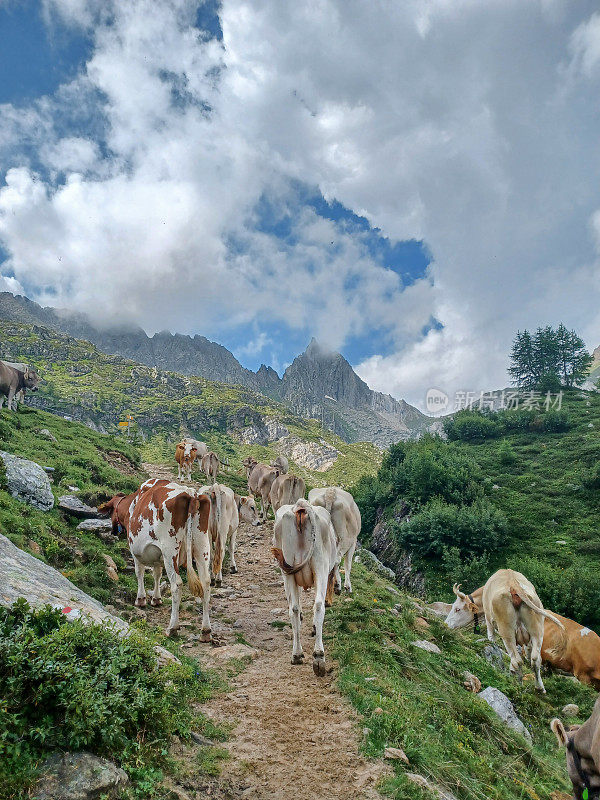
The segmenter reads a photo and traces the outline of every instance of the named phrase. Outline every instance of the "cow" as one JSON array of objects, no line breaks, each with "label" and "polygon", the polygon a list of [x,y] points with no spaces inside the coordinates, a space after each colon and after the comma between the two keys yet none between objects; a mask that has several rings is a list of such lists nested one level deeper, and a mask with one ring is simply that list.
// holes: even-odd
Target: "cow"
[{"label": "cow", "polygon": [[213,550],[211,583],[218,587],[222,586],[222,565],[227,544],[229,540],[230,570],[233,574],[238,573],[235,556],[236,537],[240,519],[238,507],[233,490],[222,484],[214,483],[208,486],[201,487],[199,492],[209,497],[211,504],[209,522],[209,533]]},{"label": "cow", "polygon": [[287,458],[283,455],[279,455],[271,462],[270,466],[278,469],[281,474],[287,474],[289,471],[289,462]]},{"label": "cow", "polygon": [[254,526],[260,525],[260,521],[254,498],[251,496],[240,496],[236,494],[234,495],[238,510],[240,522],[244,521]]},{"label": "cow", "polygon": [[338,487],[329,487],[327,488],[317,488],[310,491],[308,496],[309,502],[313,505],[325,508],[329,512],[336,535],[337,551],[335,574],[335,591],[338,595],[341,591],[341,578],[339,570],[339,565],[344,558],[344,589],[348,594],[352,594],[351,571],[358,535],[361,529],[361,517],[359,509],[350,493]]},{"label": "cow", "polygon": [[194,597],[202,598],[203,609],[201,641],[210,641],[211,629],[209,614],[210,592],[210,540],[208,534],[210,499],[205,495],[197,494],[174,482],[157,481],[157,483],[139,492],[132,502],[128,530],[128,541],[138,581],[138,590],[135,605],[142,608],[147,604],[144,583],[145,566],[152,567],[154,575],[154,587],[151,605],[161,605],[160,580],[164,565],[170,585],[172,597],[171,617],[165,633],[169,636],[179,628],[179,611],[182,589],[179,567],[186,565],[189,589]]},{"label": "cow", "polygon": [[208,451],[208,446],[204,442],[188,437],[186,437],[182,439],[183,444],[184,443],[190,444],[191,446],[196,448],[196,458],[201,459]]},{"label": "cow", "polygon": [[176,446],[175,459],[178,465],[178,479],[191,480],[192,465],[197,456],[197,448],[188,441],[182,441]]},{"label": "cow", "polygon": [[551,720],[550,727],[555,734],[560,745],[566,748],[567,771],[572,784],[574,800],[598,800],[600,796],[600,698],[598,698],[590,716],[581,726],[576,725],[567,730],[561,721],[557,717]]},{"label": "cow", "polygon": [[593,686],[596,690],[600,691],[600,637],[593,631],[572,620],[552,612],[557,619],[561,621],[564,627],[564,633],[554,625],[545,626],[541,653],[542,661],[557,669],[571,673],[582,683]]},{"label": "cow", "polygon": [[253,495],[259,495],[261,498],[261,513],[262,521],[265,522],[267,518],[268,509],[271,501],[270,494],[273,482],[279,475],[279,470],[260,463],[255,463],[250,470],[248,476],[248,490]]},{"label": "cow", "polygon": [[31,367],[27,367],[22,371],[11,366],[6,362],[0,361],[0,410],[3,406],[5,396],[7,399],[7,408],[10,410],[16,410],[17,405],[16,396],[28,389],[34,392],[38,390],[38,386],[40,379],[36,372]]},{"label": "cow", "polygon": [[[23,362],[14,362],[6,361],[5,363],[9,366],[14,368],[24,373],[28,369],[28,365]],[[15,402],[18,406],[19,403],[23,404],[24,402],[25,392],[22,388],[15,396]]]},{"label": "cow", "polygon": [[126,533],[128,529],[130,510],[132,506],[132,502],[136,497],[138,492],[127,495],[121,492],[116,494],[109,500],[97,507],[99,515],[106,515],[111,517],[112,525],[112,533],[115,537],[121,533]]},{"label": "cow", "polygon": [[246,474],[247,479],[250,473],[254,467],[259,462],[253,457],[248,455],[242,462],[242,464]]},{"label": "cow", "polygon": [[217,454],[212,451],[208,451],[202,458],[201,463],[202,468],[207,478],[211,483],[215,483],[217,474],[218,474],[220,466],[220,462]]},{"label": "cow", "polygon": [[305,481],[300,477],[289,473],[287,474],[281,474],[273,481],[270,492],[270,501],[275,513],[281,505],[293,505],[299,499],[304,497],[305,491]]},{"label": "cow", "polygon": [[527,578],[520,573],[512,570],[502,569],[493,574],[483,587],[468,595],[460,591],[460,585],[454,585],[453,590],[457,597],[445,621],[449,628],[460,628],[483,611],[485,618],[488,640],[493,641],[495,624],[510,658],[510,672],[521,680],[522,659],[516,645],[530,648],[531,663],[535,674],[536,686],[540,692],[546,693],[541,677],[541,650],[544,633],[544,619],[547,618],[564,631],[564,626],[558,619],[544,609],[534,587]]},{"label": "cow", "polygon": [[301,498],[293,505],[284,505],[276,512],[272,551],[281,569],[293,632],[292,665],[302,664],[304,656],[300,639],[301,613],[300,589],[315,587],[315,596],[313,622],[315,638],[313,653],[313,670],[318,677],[323,677],[326,671],[322,632],[326,604],[331,604],[333,597],[333,584],[337,550],[336,537],[329,513],[324,508],[313,505]]}]

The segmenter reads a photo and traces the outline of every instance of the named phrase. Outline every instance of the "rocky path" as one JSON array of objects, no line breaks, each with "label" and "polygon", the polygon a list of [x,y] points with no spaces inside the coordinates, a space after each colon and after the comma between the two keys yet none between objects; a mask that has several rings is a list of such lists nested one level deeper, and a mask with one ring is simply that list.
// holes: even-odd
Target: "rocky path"
[{"label": "rocky path", "polygon": [[[361,734],[359,720],[348,703],[335,688],[335,664],[329,661],[334,670],[321,680],[312,671],[311,592],[304,596],[304,619],[302,635],[307,664],[291,666],[291,632],[282,581],[270,553],[272,527],[270,523],[256,528],[246,525],[240,526],[237,551],[238,575],[224,574],[223,588],[213,591],[211,609],[214,637],[219,647],[198,642],[199,620],[191,602],[184,603],[181,636],[184,648],[204,666],[222,668],[240,664],[230,659],[242,659],[249,663],[229,680],[230,693],[220,694],[201,707],[202,712],[218,723],[227,723],[232,729],[226,746],[231,756],[223,767],[221,777],[209,787],[201,781],[196,795],[263,800],[312,800],[317,797],[340,798],[380,798],[374,786],[386,771],[384,763],[368,761],[358,753]],[[168,606],[147,611],[149,621],[154,622],[168,614]],[[191,775],[185,786],[189,795],[195,782]],[[154,476],[163,477],[153,465],[147,465]]]}]

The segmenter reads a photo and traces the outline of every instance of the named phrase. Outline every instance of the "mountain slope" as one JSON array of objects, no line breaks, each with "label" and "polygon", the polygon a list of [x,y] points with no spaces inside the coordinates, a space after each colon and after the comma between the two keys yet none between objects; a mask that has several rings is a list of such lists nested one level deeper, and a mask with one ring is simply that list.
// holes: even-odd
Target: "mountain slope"
[{"label": "mountain slope", "polygon": [[305,352],[297,357],[280,379],[273,369],[264,365],[255,373],[243,367],[226,348],[201,336],[192,337],[163,331],[150,337],[139,327],[121,326],[98,329],[85,315],[42,307],[26,298],[0,292],[0,319],[42,326],[91,342],[106,354],[119,355],[150,367],[190,375],[201,376],[209,380],[241,386],[263,393],[272,399],[285,402],[299,416],[316,418],[348,442],[370,441],[383,448],[399,440],[414,438],[427,430],[435,430],[440,422],[433,421],[405,402],[372,390],[356,374],[347,360],[338,353],[326,351],[313,339]]}]

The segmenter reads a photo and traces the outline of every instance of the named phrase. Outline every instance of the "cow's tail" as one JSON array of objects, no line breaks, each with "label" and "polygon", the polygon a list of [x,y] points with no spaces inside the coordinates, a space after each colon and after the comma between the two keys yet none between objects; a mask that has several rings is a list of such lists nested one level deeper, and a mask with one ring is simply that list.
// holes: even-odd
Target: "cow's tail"
[{"label": "cow's tail", "polygon": [[534,612],[550,620],[564,631],[565,631],[563,623],[550,613],[541,607],[537,606],[526,597],[521,595],[513,589],[510,591],[514,599],[515,597]]},{"label": "cow's tail", "polygon": [[186,538],[187,576],[189,589],[193,596],[198,597],[202,597],[204,593],[202,584],[193,564],[193,527],[198,517],[199,511],[199,502],[197,497],[191,497],[189,502],[186,529]]},{"label": "cow's tail", "polygon": [[310,563],[315,549],[316,519],[312,506],[308,503],[296,504],[294,512],[295,519],[296,535],[298,539],[305,529],[307,516],[311,524],[311,540],[308,553],[301,563],[293,566],[288,564],[285,559],[282,549],[273,547],[272,552],[283,572],[288,575],[294,575],[298,573]]},{"label": "cow's tail", "polygon": [[217,486],[213,485],[211,492],[211,504],[214,503],[215,515],[215,523],[216,535],[214,543],[213,564],[213,574],[217,575],[220,570],[222,565],[223,553],[221,535],[222,505],[222,500],[221,493]]}]

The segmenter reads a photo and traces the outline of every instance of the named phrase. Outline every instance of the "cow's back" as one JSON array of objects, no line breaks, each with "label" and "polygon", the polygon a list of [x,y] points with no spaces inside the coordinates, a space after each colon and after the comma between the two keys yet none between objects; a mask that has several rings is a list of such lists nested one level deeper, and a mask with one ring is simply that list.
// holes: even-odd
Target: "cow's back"
[{"label": "cow's back", "polygon": [[544,635],[542,649],[542,659],[551,663],[553,667],[575,674],[578,679],[585,683],[590,683],[600,690],[600,637],[595,632],[573,620],[552,612],[554,616],[562,622],[565,629],[564,633],[557,625],[547,622],[544,627]]}]

